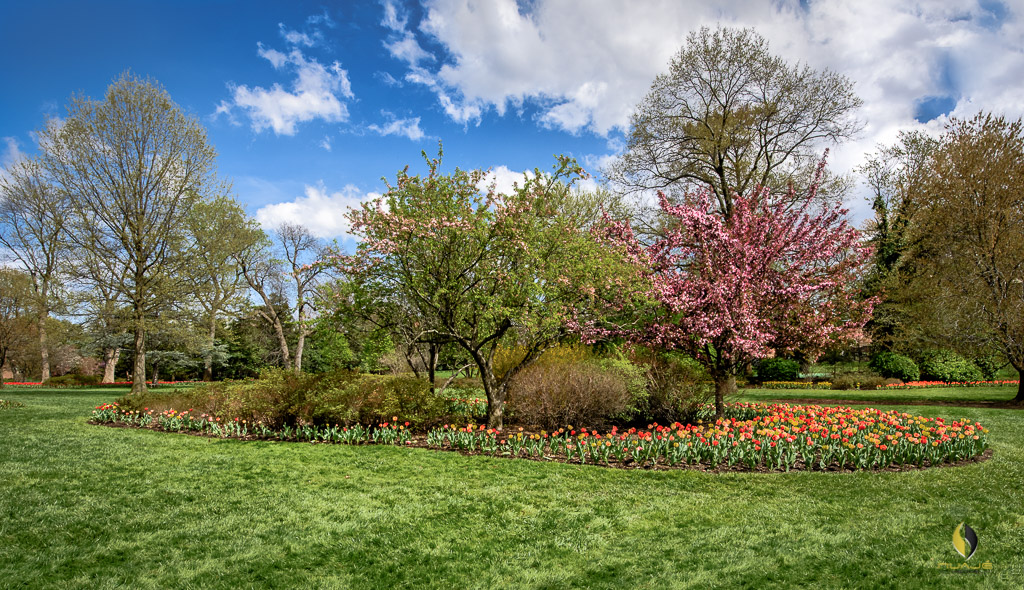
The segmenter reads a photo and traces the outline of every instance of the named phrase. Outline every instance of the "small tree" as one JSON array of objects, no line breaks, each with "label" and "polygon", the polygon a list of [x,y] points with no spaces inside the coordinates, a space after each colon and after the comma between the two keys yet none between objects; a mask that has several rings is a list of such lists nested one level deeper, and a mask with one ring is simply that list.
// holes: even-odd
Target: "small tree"
[{"label": "small tree", "polygon": [[[584,230],[588,220],[579,218],[570,185],[583,173],[573,161],[562,158],[552,174],[538,172],[508,195],[479,191],[484,172],[455,170],[451,175],[440,174],[440,157],[427,160],[429,175],[420,178],[403,170],[385,195],[349,213],[354,233],[362,238],[354,256],[337,256],[336,263],[354,280],[371,286],[365,292],[381,294],[413,308],[422,322],[423,338],[451,342],[465,350],[479,369],[488,402],[488,425],[502,427],[503,407],[509,382],[552,345],[569,336],[567,318],[594,290],[585,286],[604,270],[597,245]],[[494,354],[501,342],[513,342],[526,350],[522,358],[501,374],[494,372]]]},{"label": "small tree", "polygon": [[[727,220],[717,213],[714,194],[709,190],[694,195],[683,205],[673,206],[662,193],[659,206],[674,223],[665,236],[647,247],[637,241],[628,222],[609,222],[603,233],[610,243],[623,249],[647,281],[647,298],[641,305],[621,300],[620,305],[635,305],[638,316],[634,326],[601,327],[597,322],[580,326],[591,338],[604,335],[619,335],[660,348],[683,350],[699,361],[714,379],[716,412],[720,417],[724,410],[723,397],[735,389],[736,373],[754,360],[799,350],[814,353],[831,343],[858,332],[869,316],[874,300],[859,301],[853,285],[870,251],[859,246],[859,234],[845,219],[846,211],[837,207],[813,213],[814,185],[799,209],[791,209],[783,202],[771,205],[765,188],[746,196],[733,195],[733,213]],[[794,202],[795,195],[784,201]]]}]

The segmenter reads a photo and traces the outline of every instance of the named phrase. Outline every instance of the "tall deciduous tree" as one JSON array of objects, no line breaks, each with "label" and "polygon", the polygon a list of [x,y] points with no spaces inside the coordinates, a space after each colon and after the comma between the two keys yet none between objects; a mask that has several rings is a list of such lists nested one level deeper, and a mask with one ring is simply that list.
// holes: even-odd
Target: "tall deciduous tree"
[{"label": "tall deciduous tree", "polygon": [[870,334],[873,346],[887,349],[903,347],[908,338],[919,339],[917,325],[911,318],[911,307],[928,304],[920,300],[904,287],[914,270],[912,239],[916,214],[924,194],[924,185],[930,179],[931,159],[939,141],[921,132],[901,132],[897,143],[887,146],[879,146],[877,152],[870,154],[859,170],[871,192],[871,200],[874,217],[865,225],[865,234],[873,250],[870,267],[864,280],[865,294],[883,297],[866,328]]},{"label": "tall deciduous tree", "polygon": [[32,285],[32,305],[35,316],[39,340],[42,382],[50,378],[49,344],[46,325],[54,306],[55,292],[60,286],[60,274],[67,269],[62,268],[67,260],[69,248],[66,236],[69,203],[66,194],[54,187],[36,161],[25,161],[16,164],[0,178],[0,243],[29,274]]},{"label": "tall deciduous tree", "polygon": [[[423,333],[453,343],[465,350],[479,369],[488,402],[488,425],[500,428],[507,388],[513,377],[536,360],[545,349],[568,336],[567,321],[594,290],[585,283],[608,268],[600,263],[598,246],[584,230],[582,220],[576,218],[570,185],[582,172],[571,160],[561,159],[554,172],[527,179],[509,195],[480,191],[483,171],[440,173],[440,158],[427,160],[430,171],[426,178],[403,171],[385,195],[350,213],[353,232],[362,238],[354,256],[339,256],[336,261],[351,278],[373,284],[372,292],[391,295],[397,301],[413,307],[423,322]],[[500,375],[495,372],[493,358],[501,342],[515,342],[527,351],[520,361]]]},{"label": "tall deciduous tree", "polygon": [[[194,261],[187,253],[186,220],[193,206],[208,194],[223,194],[215,179],[215,152],[196,118],[185,115],[164,90],[154,83],[125,74],[111,85],[102,101],[81,97],[73,99],[67,120],[60,126],[51,123],[42,131],[43,164],[71,199],[75,222],[70,234],[77,247],[93,252],[110,270],[102,275],[115,281],[111,286],[131,307],[134,338],[133,392],[145,391],[146,328],[152,314],[185,291],[186,268]],[[124,268],[123,275],[114,268]]]},{"label": "tall deciduous tree", "polygon": [[[598,324],[582,325],[581,330],[592,337],[615,334],[662,349],[683,349],[705,366],[715,382],[716,413],[721,416],[724,410],[723,397],[734,389],[737,372],[753,360],[798,350],[813,354],[834,341],[857,333],[869,316],[873,300],[861,301],[853,286],[870,251],[860,247],[859,233],[848,225],[843,208],[814,211],[814,184],[799,209],[782,202],[770,204],[767,189],[733,197],[732,215],[725,220],[716,210],[715,196],[710,190],[694,195],[684,205],[671,205],[663,194],[659,197],[662,210],[674,222],[665,236],[647,247],[637,241],[628,222],[609,222],[604,234],[611,244],[623,249],[647,281],[646,300],[634,307],[638,314],[635,326],[603,328]],[[619,304],[635,305],[627,300]]]},{"label": "tall deciduous tree", "polygon": [[978,347],[998,349],[1023,377],[1015,401],[1024,402],[1024,123],[989,114],[980,114],[968,120],[955,119],[950,122],[932,161],[930,179],[926,186],[915,234],[919,244],[917,257],[922,267],[916,278],[931,298],[932,304],[957,331],[949,337]]},{"label": "tall deciduous tree", "polygon": [[32,308],[31,280],[24,272],[15,269],[0,267],[0,388],[4,385],[2,370],[7,362],[9,351],[13,348],[25,343],[29,318]]},{"label": "tall deciduous tree", "polygon": [[206,323],[206,341],[203,347],[203,381],[212,380],[218,322],[222,315],[242,303],[246,282],[237,261],[237,255],[252,246],[252,241],[260,236],[250,231],[246,214],[240,203],[229,197],[220,196],[210,201],[196,203],[188,219],[188,232],[197,252],[190,274],[192,294],[204,312]]},{"label": "tall deciduous tree", "polygon": [[733,210],[733,194],[747,194],[760,185],[783,195],[789,183],[806,188],[813,178],[816,154],[822,142],[839,142],[851,136],[860,128],[854,114],[861,104],[848,78],[829,71],[816,71],[805,65],[792,66],[769,52],[767,41],[751,29],[703,28],[689,35],[685,44],[670,62],[668,72],[657,77],[634,113],[626,153],[608,173],[615,182],[634,190],[652,189],[685,191],[709,187],[719,213],[728,216]]},{"label": "tall deciduous tree", "polygon": [[280,361],[283,368],[287,369],[292,368],[292,357],[284,325],[287,319],[288,300],[284,293],[285,289],[283,280],[284,272],[281,262],[273,257],[272,242],[256,221],[250,219],[247,225],[245,242],[248,246],[232,255],[249,287],[260,297],[264,305],[254,308],[257,314],[273,328],[280,354]]},{"label": "tall deciduous tree", "polygon": [[311,315],[315,310],[313,296],[320,277],[326,270],[327,266],[314,264],[323,258],[326,253],[326,247],[320,239],[313,235],[309,229],[301,225],[284,223],[275,230],[279,246],[284,256],[286,267],[285,271],[292,281],[295,295],[295,318],[298,338],[295,347],[293,364],[296,372],[301,371],[306,337],[312,333]]}]

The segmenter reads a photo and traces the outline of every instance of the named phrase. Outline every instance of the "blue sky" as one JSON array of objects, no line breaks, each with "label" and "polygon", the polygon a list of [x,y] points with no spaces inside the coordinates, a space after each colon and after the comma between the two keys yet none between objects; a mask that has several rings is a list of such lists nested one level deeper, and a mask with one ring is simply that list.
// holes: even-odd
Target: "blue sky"
[{"label": "blue sky", "polygon": [[[96,97],[124,70],[160,81],[179,105],[201,119],[218,151],[219,173],[233,180],[237,197],[268,226],[284,220],[305,223],[325,237],[344,236],[343,209],[385,189],[381,180],[408,164],[420,171],[420,150],[432,153],[443,139],[448,166],[495,169],[500,183],[508,183],[524,170],[550,167],[555,153],[572,154],[595,173],[621,149],[630,111],[690,32],[702,25],[752,26],[768,38],[775,54],[849,75],[864,101],[862,136],[832,152],[832,167],[849,172],[876,143],[893,141],[900,130],[918,128],[937,133],[949,115],[968,116],[985,109],[1017,117],[1024,113],[1024,27],[1021,1],[783,0],[680,1],[452,0],[337,2],[196,1],[152,2],[99,0],[94,2],[3,2],[0,8],[0,164],[35,152],[31,133],[48,116],[61,116],[73,92]],[[849,202],[856,218],[868,214],[862,192]]]}]

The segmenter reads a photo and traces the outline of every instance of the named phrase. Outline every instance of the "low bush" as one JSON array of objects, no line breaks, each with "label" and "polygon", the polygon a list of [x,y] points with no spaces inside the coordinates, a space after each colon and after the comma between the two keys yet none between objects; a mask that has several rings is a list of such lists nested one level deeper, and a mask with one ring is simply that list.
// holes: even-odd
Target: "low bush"
[{"label": "low bush", "polygon": [[950,350],[933,350],[924,354],[920,366],[920,379],[928,381],[961,382],[979,381],[983,379],[982,371],[971,361]]},{"label": "low bush", "polygon": [[999,357],[994,355],[988,355],[974,359],[974,363],[980,371],[983,379],[991,381],[996,379],[999,372],[1007,363]]},{"label": "low bush", "polygon": [[262,372],[260,379],[203,384],[189,390],[174,390],[167,393],[152,391],[139,395],[127,395],[118,400],[119,406],[127,410],[143,410],[190,409],[226,420],[241,419],[275,428],[286,425],[315,424],[369,424],[391,420],[393,416],[400,415],[420,426],[438,422],[445,416],[446,404],[441,396],[430,394],[428,383],[424,380],[402,375],[371,375],[342,370],[313,375],[280,370]]},{"label": "low bush", "polygon": [[552,429],[569,424],[602,424],[613,418],[628,413],[632,400],[627,382],[619,371],[591,361],[565,363],[560,360],[544,363],[543,359],[523,370],[513,378],[508,394],[508,411],[519,422]]},{"label": "low bush", "polygon": [[800,365],[796,360],[775,357],[773,358],[762,359],[758,364],[757,369],[757,377],[761,382],[772,381],[795,381],[799,379],[800,375]]},{"label": "low bush", "polygon": [[852,390],[856,389],[863,390],[874,390],[892,383],[898,383],[900,380],[892,379],[887,379],[876,375],[866,374],[846,374],[838,377],[832,380],[831,387],[832,390]]},{"label": "low bush", "polygon": [[872,370],[878,373],[885,378],[894,378],[906,382],[917,381],[920,377],[920,371],[916,363],[908,357],[888,351],[882,351],[875,355],[872,359],[869,366]]},{"label": "low bush", "polygon": [[57,388],[64,387],[71,387],[94,386],[100,384],[100,377],[93,375],[81,375],[72,373],[65,375],[52,377],[44,383],[45,386]]},{"label": "low bush", "polygon": [[653,352],[648,349],[637,349],[634,353],[634,363],[644,368],[646,373],[648,398],[645,418],[649,421],[667,423],[678,422],[687,422],[694,418],[699,410],[713,395],[713,387],[709,376],[706,371],[695,359],[680,353]]}]

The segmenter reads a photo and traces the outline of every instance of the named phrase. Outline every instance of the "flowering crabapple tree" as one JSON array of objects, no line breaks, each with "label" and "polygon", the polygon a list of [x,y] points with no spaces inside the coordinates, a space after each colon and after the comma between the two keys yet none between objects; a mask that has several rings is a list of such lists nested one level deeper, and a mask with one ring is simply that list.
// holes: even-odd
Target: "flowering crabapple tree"
[{"label": "flowering crabapple tree", "polygon": [[[571,336],[567,317],[588,317],[584,308],[592,304],[595,278],[614,266],[601,261],[608,250],[594,240],[588,229],[601,218],[586,219],[579,214],[579,194],[570,190],[574,182],[585,174],[573,160],[561,156],[552,173],[535,172],[507,195],[479,188],[485,183],[485,172],[456,170],[450,174],[440,173],[441,155],[432,160],[424,154],[430,172],[424,177],[401,171],[385,195],[348,212],[353,234],[361,239],[354,255],[336,255],[331,262],[341,270],[350,286],[348,294],[337,299],[337,305],[376,305],[408,308],[424,341],[452,343],[464,350],[479,370],[488,403],[488,426],[501,428],[507,387],[515,375],[535,361],[545,349]],[[526,351],[520,362],[500,374],[495,373],[493,358],[500,344],[515,344]]]},{"label": "flowering crabapple tree", "polygon": [[846,210],[837,207],[814,211],[816,183],[798,208],[789,208],[792,198],[770,205],[768,191],[760,188],[748,195],[735,195],[733,212],[727,219],[716,211],[710,190],[691,195],[683,205],[672,205],[663,194],[659,194],[660,209],[669,217],[668,231],[648,246],[638,242],[629,223],[607,220],[602,230],[604,241],[620,248],[646,280],[643,301],[618,299],[615,304],[619,310],[629,309],[635,320],[627,326],[584,324],[577,326],[589,339],[618,336],[656,347],[685,351],[703,365],[714,379],[716,413],[720,417],[724,410],[723,396],[734,390],[737,372],[754,360],[799,350],[813,354],[827,345],[857,336],[870,315],[874,300],[859,299],[855,284],[871,250],[860,245],[859,233],[846,220]]}]

